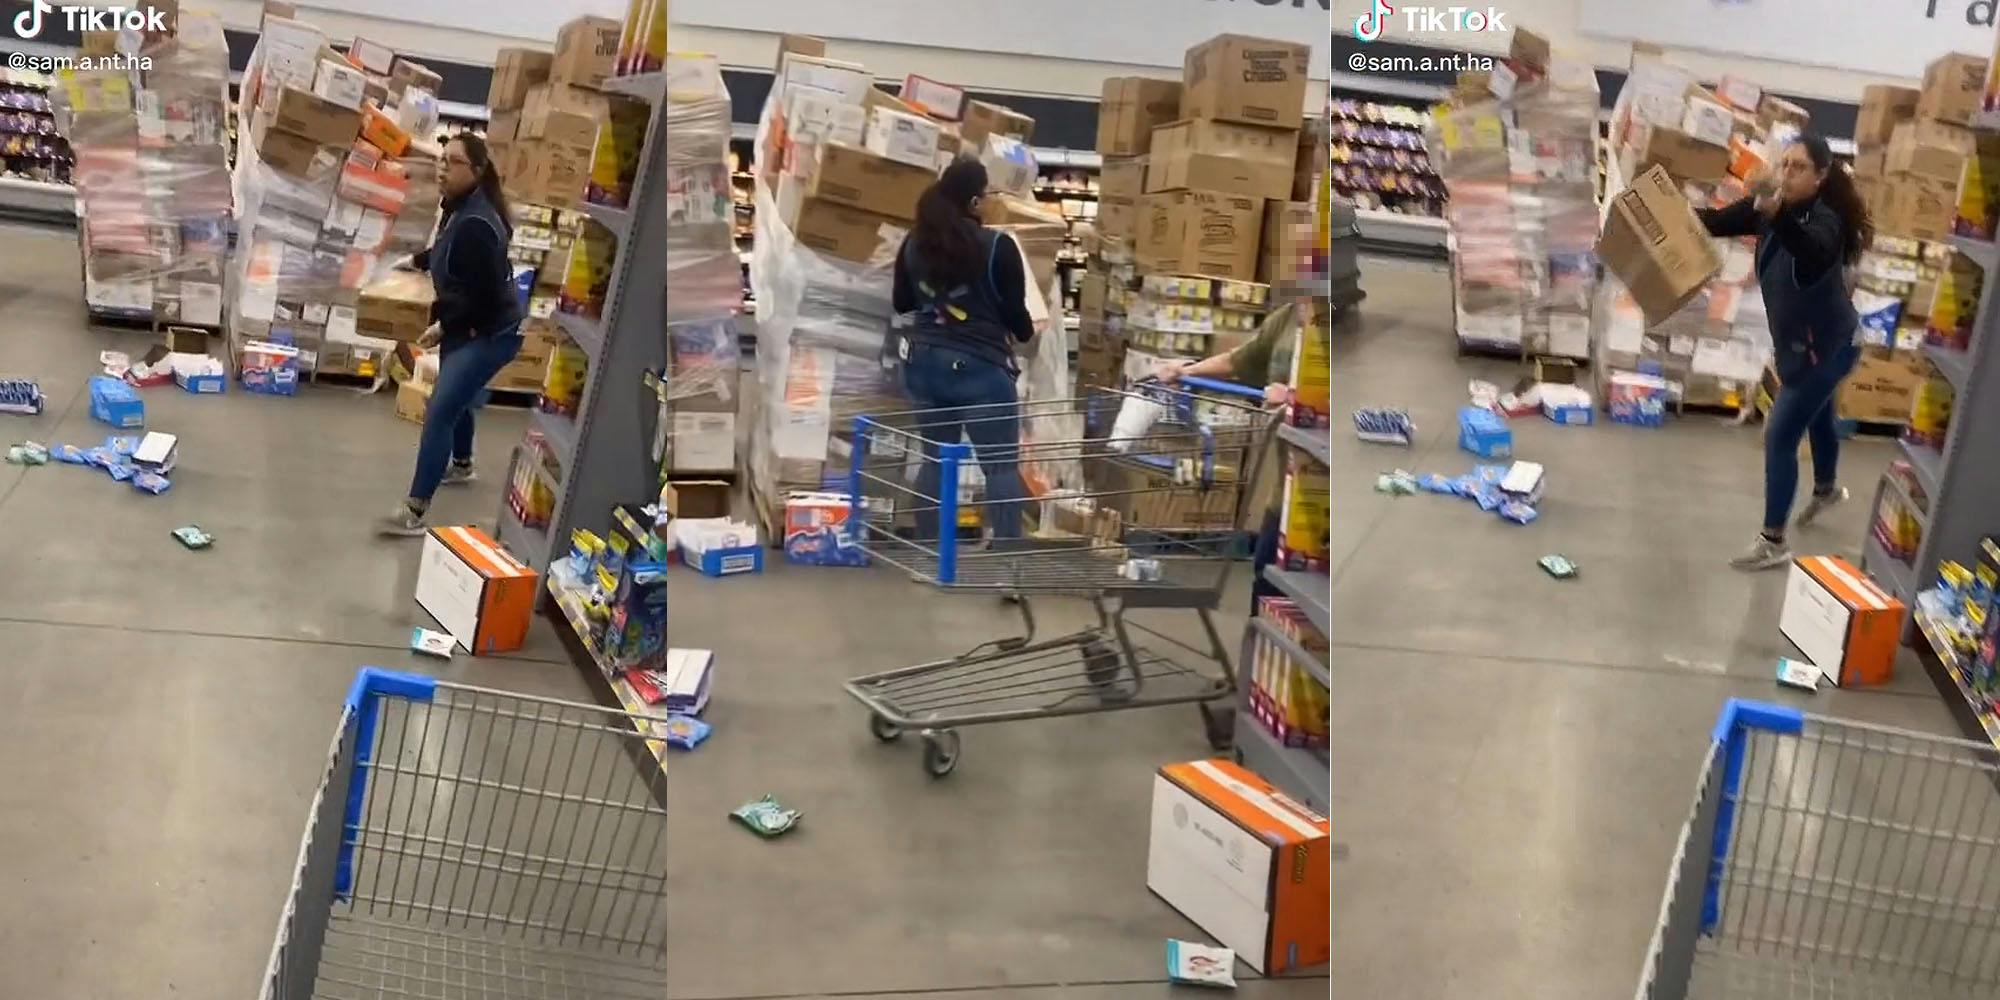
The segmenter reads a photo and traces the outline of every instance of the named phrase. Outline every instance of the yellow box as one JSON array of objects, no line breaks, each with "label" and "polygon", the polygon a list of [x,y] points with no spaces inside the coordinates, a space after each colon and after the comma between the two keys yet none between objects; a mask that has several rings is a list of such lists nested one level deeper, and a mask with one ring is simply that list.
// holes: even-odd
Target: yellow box
[{"label": "yellow box", "polygon": [[1329,470],[1314,463],[1302,463],[1287,475],[1280,529],[1281,559],[1288,568],[1303,569],[1316,564],[1324,564],[1329,555],[1330,515],[1330,493]]}]

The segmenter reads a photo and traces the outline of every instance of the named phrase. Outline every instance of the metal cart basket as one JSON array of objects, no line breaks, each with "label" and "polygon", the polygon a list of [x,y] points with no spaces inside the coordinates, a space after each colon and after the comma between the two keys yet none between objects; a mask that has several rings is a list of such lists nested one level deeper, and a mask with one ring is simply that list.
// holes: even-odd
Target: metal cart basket
[{"label": "metal cart basket", "polygon": [[[861,417],[856,420],[847,527],[853,544],[920,581],[945,589],[1007,595],[1016,602],[1025,634],[990,640],[959,656],[855,678],[845,688],[870,710],[873,735],[890,742],[907,729],[923,730],[925,770],[937,777],[952,772],[960,756],[956,727],[1197,702],[1216,748],[1228,747],[1233,719],[1209,705],[1234,693],[1228,655],[1213,621],[1244,520],[1245,495],[1269,446],[1274,424],[1261,405],[1262,390],[1200,378],[1172,386],[1146,382],[1130,390],[1098,389],[1080,397]],[[1079,596],[1094,605],[1096,625],[1037,643],[1032,599],[1049,595]],[[1190,611],[1201,635],[1187,642],[1134,620],[1131,611]],[[972,470],[1003,474],[1008,465],[1018,466],[1029,501],[1002,503],[989,482],[979,497]],[[961,524],[997,525],[1019,516],[1022,536],[981,542],[961,539]]]},{"label": "metal cart basket", "polygon": [[417,997],[433,1000],[657,1000],[665,995],[665,780],[628,716],[602,708],[436,682],[428,678],[363,668],[347,700],[310,817],[261,995],[266,1000],[350,1000]]},{"label": "metal cart basket", "polygon": [[1807,1000],[1987,1000],[2000,994],[2000,795],[1994,787],[2000,756],[1991,745],[1933,737],[1884,727],[1830,720],[1771,705],[1733,700],[1726,705],[1712,735],[1693,809],[1673,861],[1661,913],[1637,992],[1638,1000]]}]

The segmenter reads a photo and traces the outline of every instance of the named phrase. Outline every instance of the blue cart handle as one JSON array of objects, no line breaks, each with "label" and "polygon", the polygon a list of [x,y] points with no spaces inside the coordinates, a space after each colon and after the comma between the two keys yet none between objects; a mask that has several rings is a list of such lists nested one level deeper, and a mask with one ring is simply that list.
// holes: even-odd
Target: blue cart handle
[{"label": "blue cart handle", "polygon": [[1262,400],[1265,395],[1265,387],[1252,387],[1227,381],[1196,376],[1182,376],[1177,380],[1178,384],[1192,388]]}]

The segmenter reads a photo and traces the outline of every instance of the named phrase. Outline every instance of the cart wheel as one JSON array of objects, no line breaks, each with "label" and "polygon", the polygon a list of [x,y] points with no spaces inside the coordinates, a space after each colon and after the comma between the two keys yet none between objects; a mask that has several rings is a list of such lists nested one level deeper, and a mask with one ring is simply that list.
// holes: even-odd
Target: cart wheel
[{"label": "cart wheel", "polygon": [[869,723],[870,732],[877,740],[885,743],[898,741],[902,735],[901,728],[880,715],[871,715]]},{"label": "cart wheel", "polygon": [[1127,701],[1136,693],[1132,685],[1119,685],[1119,677],[1123,662],[1117,650],[1103,642],[1091,641],[1082,645],[1085,679],[1095,688],[1100,699],[1108,703]]},{"label": "cart wheel", "polygon": [[927,730],[923,732],[924,748],[923,762],[926,772],[935,778],[941,778],[951,773],[955,768],[960,756],[960,740],[955,730],[945,729],[941,730]]},{"label": "cart wheel", "polygon": [[1220,752],[1229,750],[1233,747],[1235,710],[1234,705],[1226,705],[1219,708],[1208,702],[1202,702],[1197,705],[1204,724],[1205,735],[1213,750]]}]

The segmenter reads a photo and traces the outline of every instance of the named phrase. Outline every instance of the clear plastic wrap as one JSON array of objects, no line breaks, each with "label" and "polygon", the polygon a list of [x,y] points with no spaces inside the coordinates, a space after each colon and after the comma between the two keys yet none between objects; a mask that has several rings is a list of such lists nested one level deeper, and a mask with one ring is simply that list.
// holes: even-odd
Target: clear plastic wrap
[{"label": "clear plastic wrap", "polygon": [[713,57],[675,54],[668,58],[670,80],[664,122],[671,141],[666,143],[666,199],[669,224],[666,253],[669,320],[673,321],[706,319],[735,312],[742,306],[742,267],[734,241],[735,214],[729,163],[731,101]]}]

